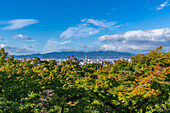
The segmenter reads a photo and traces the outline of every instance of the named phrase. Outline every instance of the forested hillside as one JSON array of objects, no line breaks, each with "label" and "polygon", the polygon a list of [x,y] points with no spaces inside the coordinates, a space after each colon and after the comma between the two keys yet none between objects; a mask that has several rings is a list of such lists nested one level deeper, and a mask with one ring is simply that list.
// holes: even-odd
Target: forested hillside
[{"label": "forested hillside", "polygon": [[86,55],[89,58],[96,58],[94,59],[101,58],[118,58],[122,57],[126,58],[130,58],[131,54],[132,56],[133,54],[127,52],[123,52],[109,51],[93,51],[89,52],[77,51],[64,51],[62,52],[54,52],[43,54],[39,54],[27,55],[23,55],[15,56],[15,58],[27,58],[34,57],[38,57],[42,59],[50,59],[54,58],[59,59],[63,59],[67,58],[67,56],[73,55],[77,58],[85,58]]},{"label": "forested hillside", "polygon": [[141,55],[131,56],[131,62],[125,59],[114,61],[116,63],[112,64],[105,62],[106,66],[102,66],[101,64],[88,64],[81,67],[78,60],[73,56],[68,57],[68,60],[57,65],[55,60],[45,61],[41,61],[39,57],[32,58],[28,60],[24,59],[23,61],[16,59],[13,57],[7,57],[7,54],[4,49],[0,49],[0,112],[3,113],[69,113],[131,113],[169,113],[170,109],[170,56],[162,52],[161,47],[156,50],[152,50],[145,55]]}]

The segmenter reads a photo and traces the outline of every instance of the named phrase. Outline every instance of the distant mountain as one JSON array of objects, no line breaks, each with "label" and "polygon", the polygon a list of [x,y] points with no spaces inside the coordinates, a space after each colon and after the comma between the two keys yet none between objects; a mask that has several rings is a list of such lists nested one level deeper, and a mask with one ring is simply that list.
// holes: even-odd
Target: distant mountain
[{"label": "distant mountain", "polygon": [[51,59],[53,58],[58,59],[62,59],[67,58],[67,56],[73,55],[77,58],[85,58],[86,54],[87,56],[87,58],[118,58],[122,57],[126,58],[130,58],[131,54],[132,56],[133,54],[127,52],[123,52],[109,51],[98,51],[84,52],[80,51],[82,52],[68,51],[70,52],[53,52],[44,54],[40,54],[24,55],[18,55],[14,57],[17,58],[27,58],[34,57],[38,57],[42,59]]}]

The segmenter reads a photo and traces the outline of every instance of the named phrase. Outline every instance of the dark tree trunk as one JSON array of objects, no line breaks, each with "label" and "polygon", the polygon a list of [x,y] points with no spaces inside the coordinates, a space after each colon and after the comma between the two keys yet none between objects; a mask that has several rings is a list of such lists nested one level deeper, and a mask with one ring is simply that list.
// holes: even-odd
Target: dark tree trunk
[{"label": "dark tree trunk", "polygon": [[61,113],[64,113],[64,106],[62,106]]},{"label": "dark tree trunk", "polygon": [[146,109],[149,104],[149,103],[142,109],[142,113],[145,113],[146,111]]}]

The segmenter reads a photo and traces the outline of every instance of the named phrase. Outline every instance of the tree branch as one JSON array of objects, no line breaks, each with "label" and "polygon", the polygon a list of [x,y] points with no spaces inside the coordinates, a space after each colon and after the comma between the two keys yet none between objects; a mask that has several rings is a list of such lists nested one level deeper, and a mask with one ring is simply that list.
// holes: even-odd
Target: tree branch
[{"label": "tree branch", "polygon": [[[136,113],[146,105],[148,105],[146,104],[150,101],[147,99],[146,99],[139,105],[141,106],[139,106],[133,110],[133,113]],[[136,110],[137,110],[137,111],[136,112]]]}]

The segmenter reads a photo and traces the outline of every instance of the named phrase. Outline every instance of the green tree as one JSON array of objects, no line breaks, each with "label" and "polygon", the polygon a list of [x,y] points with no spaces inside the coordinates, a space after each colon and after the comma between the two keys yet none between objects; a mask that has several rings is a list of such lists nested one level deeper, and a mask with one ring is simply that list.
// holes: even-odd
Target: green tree
[{"label": "green tree", "polygon": [[4,49],[0,49],[0,112],[5,113],[25,113],[30,112],[34,113],[47,112],[52,113],[56,112],[67,113],[88,113],[95,112],[93,113],[110,112],[128,113],[147,112],[168,112],[170,107],[170,57],[168,54],[161,52],[162,46],[156,50],[151,50],[151,52],[144,55],[136,55],[131,57],[131,63],[127,60],[123,59],[119,60],[115,60],[114,64],[109,63],[105,62],[106,67],[97,63],[89,64],[82,66],[79,65],[79,61],[73,56],[68,57],[66,61],[59,64],[55,60],[45,61],[41,61],[41,59],[37,57],[22,60],[14,59],[14,56],[10,57],[7,57],[7,54]]},{"label": "green tree", "polygon": [[[85,79],[84,79],[82,83],[84,83],[82,87],[86,87],[86,91],[90,91],[94,96],[97,100],[103,104],[103,106],[107,106],[112,111],[123,113],[133,113],[150,111],[154,112],[155,111],[163,111],[167,110],[168,112],[169,102],[168,104],[170,84],[169,83],[170,73],[169,68],[170,70],[170,57],[167,55],[161,52],[161,48],[156,49],[158,50],[152,51],[146,55],[140,55],[132,56],[131,58],[131,62],[127,61],[129,60],[123,60],[125,59],[115,61],[114,65],[111,65],[107,64],[107,66],[102,68],[103,69],[96,73],[94,73],[95,77],[90,76]],[[159,106],[163,106],[164,107],[159,107]]]}]

